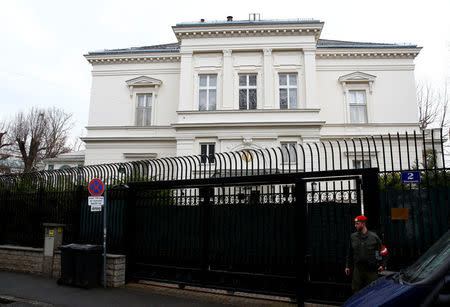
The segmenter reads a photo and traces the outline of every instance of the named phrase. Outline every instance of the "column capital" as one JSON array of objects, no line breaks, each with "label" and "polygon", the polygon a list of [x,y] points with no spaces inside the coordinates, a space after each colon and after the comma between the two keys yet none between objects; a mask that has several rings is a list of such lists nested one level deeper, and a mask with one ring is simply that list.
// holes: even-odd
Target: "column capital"
[{"label": "column capital", "polygon": [[182,57],[192,57],[193,55],[193,51],[191,50],[187,50],[189,51],[183,50],[185,51],[181,51],[180,54]]},{"label": "column capital", "polygon": [[265,56],[270,56],[272,53],[272,49],[270,48],[264,48],[263,51]]},{"label": "column capital", "polygon": [[314,47],[310,47],[306,48],[303,48],[303,52],[306,54],[309,54],[316,53],[316,48]]},{"label": "column capital", "polygon": [[222,49],[223,55],[224,56],[231,56],[232,54],[232,50],[230,49],[224,49],[223,51]]}]

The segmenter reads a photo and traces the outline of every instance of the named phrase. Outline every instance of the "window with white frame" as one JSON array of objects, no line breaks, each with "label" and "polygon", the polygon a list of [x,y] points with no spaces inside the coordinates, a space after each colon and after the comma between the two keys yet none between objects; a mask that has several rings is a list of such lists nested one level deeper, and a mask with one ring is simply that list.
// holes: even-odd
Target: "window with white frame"
[{"label": "window with white frame", "polygon": [[296,142],[282,142],[280,143],[283,157],[283,163],[294,163],[297,161],[296,146]]},{"label": "window with white frame", "polygon": [[215,144],[200,144],[201,154],[201,162],[204,163],[208,163],[206,162],[213,163],[214,163],[215,148]]},{"label": "window with white frame", "polygon": [[350,116],[350,123],[367,123],[367,110],[366,95],[366,91],[362,90],[348,90],[348,100]]},{"label": "window with white frame", "polygon": [[137,94],[136,119],[136,125],[139,126],[150,126],[151,124],[152,102],[152,95],[151,93],[149,94]]},{"label": "window with white frame", "polygon": [[279,76],[279,95],[280,109],[298,109],[298,89],[297,74],[290,74],[281,73]]},{"label": "window with white frame", "polygon": [[359,160],[352,160],[352,164],[354,169],[370,168],[371,166],[371,162],[368,160],[363,160],[365,161]]},{"label": "window with white frame", "polygon": [[199,75],[199,110],[216,110],[217,92],[217,75]]},{"label": "window with white frame", "polygon": [[239,110],[253,109],[257,109],[257,75],[253,74],[240,74],[239,77]]}]

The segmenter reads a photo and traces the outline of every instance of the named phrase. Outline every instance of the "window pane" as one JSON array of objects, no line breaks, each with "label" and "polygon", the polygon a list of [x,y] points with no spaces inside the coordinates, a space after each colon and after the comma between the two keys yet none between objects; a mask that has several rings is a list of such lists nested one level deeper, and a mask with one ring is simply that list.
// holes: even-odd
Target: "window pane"
[{"label": "window pane", "polygon": [[291,88],[289,91],[289,108],[292,109],[296,109],[298,105],[297,102],[297,89],[295,88]]},{"label": "window pane", "polygon": [[285,74],[280,74],[279,77],[279,85],[287,85],[287,75]]},{"label": "window pane", "polygon": [[289,84],[292,86],[296,86],[297,84],[297,75],[295,74],[290,74],[289,77]]},{"label": "window pane", "polygon": [[358,122],[361,123],[365,123],[367,122],[366,115],[366,107],[364,106],[358,106],[357,109],[359,114],[358,116],[360,121]]},{"label": "window pane", "polygon": [[257,76],[255,75],[250,75],[249,78],[249,85],[254,86],[256,86],[256,80]]},{"label": "window pane", "polygon": [[357,91],[356,94],[356,103],[361,104],[365,104],[365,92],[363,91]]},{"label": "window pane", "polygon": [[199,85],[203,87],[203,86],[207,86],[207,76],[203,75],[199,77]]},{"label": "window pane", "polygon": [[249,89],[249,109],[256,109],[257,107],[257,93],[256,89]]},{"label": "window pane", "polygon": [[208,110],[216,110],[216,90],[210,90],[209,93],[209,106]]},{"label": "window pane", "polygon": [[136,112],[136,125],[141,126],[143,125],[143,109],[137,109]]},{"label": "window pane", "polygon": [[296,150],[295,148],[296,144],[294,143],[290,143],[289,149],[290,159],[291,162],[296,162],[297,159],[296,154]]},{"label": "window pane", "polygon": [[146,106],[149,107],[151,106],[152,99],[152,95],[150,93],[149,95],[145,95],[146,99]]},{"label": "window pane", "polygon": [[150,126],[151,124],[151,107],[144,109],[145,117],[145,121],[144,125],[146,126]]},{"label": "window pane", "polygon": [[209,147],[209,161],[210,163],[214,163],[215,147],[215,145],[214,144],[210,144]]},{"label": "window pane", "polygon": [[240,75],[239,78],[239,85],[242,86],[246,86],[247,84],[247,76],[245,75]]},{"label": "window pane", "polygon": [[348,101],[351,105],[352,104],[356,103],[356,95],[355,91],[349,91],[348,94]]},{"label": "window pane", "polygon": [[207,90],[200,90],[199,93],[199,110],[206,110],[207,108],[206,104],[207,102]]},{"label": "window pane", "polygon": [[247,109],[247,91],[248,90],[243,89],[239,90],[239,109]]},{"label": "window pane", "polygon": [[288,160],[288,143],[281,143],[282,155],[283,163],[286,163]]},{"label": "window pane", "polygon": [[353,123],[357,123],[359,122],[358,113],[356,107],[352,106],[350,108],[350,122]]},{"label": "window pane", "polygon": [[206,163],[207,151],[207,146],[206,144],[202,144],[201,147],[201,161],[202,163]]},{"label": "window pane", "polygon": [[143,95],[139,95],[137,96],[138,100],[138,106],[141,107],[145,106],[144,102],[145,96]]},{"label": "window pane", "polygon": [[214,86],[215,87],[217,83],[217,76],[215,75],[211,75],[210,77],[209,84],[210,86]]},{"label": "window pane", "polygon": [[287,101],[287,89],[280,89],[280,109],[287,109],[288,106]]},{"label": "window pane", "polygon": [[367,122],[366,115],[366,111],[365,106],[351,106],[350,109],[350,119],[352,123],[365,123]]},{"label": "window pane", "polygon": [[207,146],[206,144],[202,144],[201,147],[201,155],[207,155]]}]

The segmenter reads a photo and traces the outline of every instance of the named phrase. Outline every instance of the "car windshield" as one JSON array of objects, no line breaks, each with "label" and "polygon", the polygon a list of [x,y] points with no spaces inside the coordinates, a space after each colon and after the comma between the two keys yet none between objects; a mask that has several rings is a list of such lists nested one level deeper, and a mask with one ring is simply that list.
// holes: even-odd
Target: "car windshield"
[{"label": "car windshield", "polygon": [[410,283],[416,283],[430,276],[440,265],[444,261],[450,257],[450,229],[423,255],[412,265],[406,269],[403,273],[403,281]]}]

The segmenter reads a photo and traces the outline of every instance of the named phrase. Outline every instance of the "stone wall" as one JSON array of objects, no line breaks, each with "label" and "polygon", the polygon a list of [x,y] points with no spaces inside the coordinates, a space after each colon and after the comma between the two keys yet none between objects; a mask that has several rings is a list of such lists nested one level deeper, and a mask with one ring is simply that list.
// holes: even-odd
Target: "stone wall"
[{"label": "stone wall", "polygon": [[[43,248],[35,248],[5,245],[0,245],[0,270],[24,273],[34,275],[45,275],[43,271],[43,265],[44,261]],[[126,257],[123,255],[107,254],[107,287],[118,287],[125,284],[125,269]],[[55,251],[53,257],[52,276],[55,280],[61,276],[61,254],[59,251]],[[103,271],[103,267],[99,270],[103,272]],[[103,273],[102,274],[102,282],[103,280]]]},{"label": "stone wall", "polygon": [[[107,254],[107,287],[119,287],[125,284],[125,276],[126,260],[126,256],[122,255]],[[102,276],[102,285],[103,283],[103,274]]]},{"label": "stone wall", "polygon": [[2,245],[0,248],[0,269],[3,270],[18,272],[36,275],[42,275],[43,252],[43,248],[35,248],[14,246],[6,245]]}]

